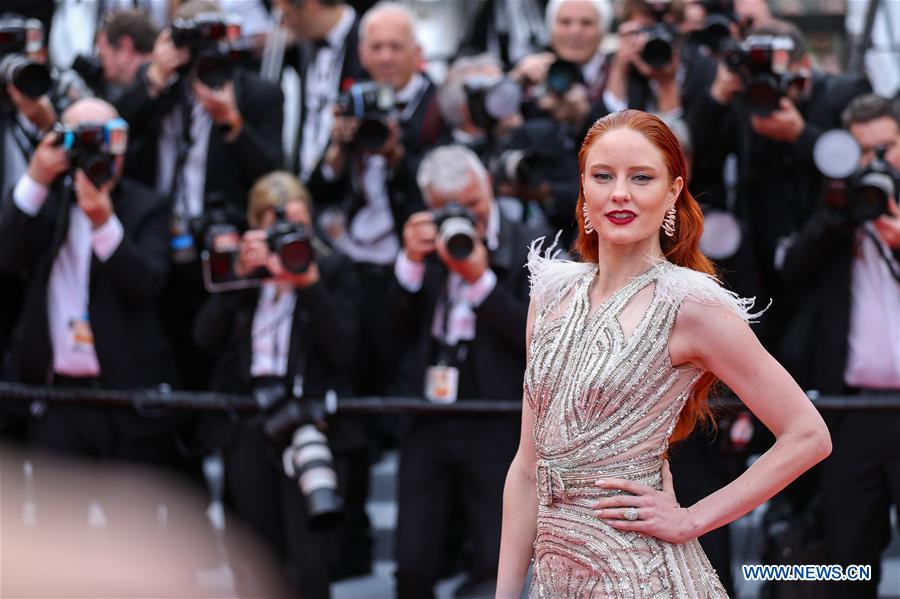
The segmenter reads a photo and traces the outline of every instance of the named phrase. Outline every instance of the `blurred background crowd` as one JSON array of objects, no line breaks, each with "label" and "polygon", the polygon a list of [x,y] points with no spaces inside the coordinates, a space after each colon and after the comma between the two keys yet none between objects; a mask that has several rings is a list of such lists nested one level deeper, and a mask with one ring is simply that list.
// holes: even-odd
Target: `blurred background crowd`
[{"label": "blurred background crowd", "polygon": [[[811,394],[895,399],[900,390],[900,4],[894,0],[481,0],[372,2],[360,0],[3,0],[0,22],[0,381],[71,390],[74,395],[154,389],[241,394],[254,398],[254,415],[225,410],[159,411],[84,402],[0,401],[0,439],[31,452],[158,466],[210,491],[269,548],[278,585],[299,597],[329,597],[332,582],[371,572],[373,535],[366,508],[370,468],[386,450],[398,452],[395,593],[401,597],[432,596],[437,579],[465,571],[459,596],[490,596],[497,564],[503,479],[518,442],[519,417],[504,411],[330,415],[313,413],[311,400],[402,397],[443,405],[521,399],[528,301],[527,248],[539,237],[567,251],[577,234],[578,149],[591,123],[609,113],[633,107],[660,115],[678,136],[691,166],[689,187],[704,209],[703,252],[716,262],[723,285],[767,309],[753,329],[769,350]],[[820,586],[770,585],[766,596],[876,597],[882,553],[896,534],[900,484],[900,408],[828,411],[835,453],[766,506],[763,559],[768,563],[872,564],[873,581]],[[671,458],[678,499],[686,506],[735,478],[773,439],[744,409],[719,410],[718,425],[673,448]],[[268,569],[236,556],[230,565],[240,597],[271,592]],[[724,584],[734,592],[728,527],[701,539]],[[4,517],[30,522],[20,496],[6,491]],[[32,485],[17,467],[2,472],[5,489]]]}]

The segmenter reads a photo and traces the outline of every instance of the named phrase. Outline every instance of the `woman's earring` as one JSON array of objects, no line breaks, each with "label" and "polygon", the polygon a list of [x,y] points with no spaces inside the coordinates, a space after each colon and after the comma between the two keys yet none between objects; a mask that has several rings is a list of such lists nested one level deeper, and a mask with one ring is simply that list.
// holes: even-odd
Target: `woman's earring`
[{"label": "woman's earring", "polygon": [[586,234],[590,234],[594,232],[594,229],[591,222],[589,218],[586,203],[585,201],[583,204],[583,209],[584,229]]},{"label": "woman's earring", "polygon": [[665,234],[669,237],[673,237],[675,232],[676,218],[676,209],[673,205],[666,213],[666,215],[662,223],[662,228]]}]

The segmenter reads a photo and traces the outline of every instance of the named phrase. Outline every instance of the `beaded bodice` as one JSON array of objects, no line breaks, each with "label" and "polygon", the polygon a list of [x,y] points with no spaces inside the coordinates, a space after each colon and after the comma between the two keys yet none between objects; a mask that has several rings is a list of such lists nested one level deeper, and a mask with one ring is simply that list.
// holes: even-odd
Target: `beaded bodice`
[{"label": "beaded bodice", "polygon": [[[600,478],[620,476],[661,490],[661,469],[670,436],[681,410],[703,372],[690,366],[672,366],[668,344],[679,306],[685,297],[708,297],[690,293],[692,286],[717,285],[712,279],[662,261],[629,282],[598,306],[591,306],[590,289],[597,265],[572,265],[555,290],[537,301],[524,387],[526,400],[535,416],[533,434],[537,463],[538,529],[535,543],[533,597],[727,597],[697,541],[678,546],[638,533],[615,530],[596,516],[592,506],[600,496],[622,492],[601,490],[595,483]],[[722,291],[723,304],[734,300]]]}]

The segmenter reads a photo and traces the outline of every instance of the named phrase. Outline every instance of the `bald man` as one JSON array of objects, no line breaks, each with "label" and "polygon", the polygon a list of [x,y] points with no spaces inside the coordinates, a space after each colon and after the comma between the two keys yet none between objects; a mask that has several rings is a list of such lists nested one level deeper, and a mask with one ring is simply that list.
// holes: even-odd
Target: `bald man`
[{"label": "bald man", "polygon": [[[171,356],[154,308],[154,300],[164,284],[168,269],[168,203],[152,191],[120,176],[124,152],[123,123],[111,104],[92,98],[76,102],[62,116],[62,124],[70,130],[91,126],[105,129],[104,135],[121,143],[84,148],[106,167],[87,166],[90,177],[70,159],[71,153],[60,133],[51,131],[40,142],[0,214],[0,270],[25,273],[27,281],[25,306],[16,330],[11,359],[11,374],[21,382],[81,388],[130,389],[174,382]],[[31,434],[34,442],[61,451],[113,457],[166,461],[174,456],[169,439],[163,436],[171,424],[167,419],[152,419],[154,429],[132,411],[51,405],[44,417],[33,422]]]}]

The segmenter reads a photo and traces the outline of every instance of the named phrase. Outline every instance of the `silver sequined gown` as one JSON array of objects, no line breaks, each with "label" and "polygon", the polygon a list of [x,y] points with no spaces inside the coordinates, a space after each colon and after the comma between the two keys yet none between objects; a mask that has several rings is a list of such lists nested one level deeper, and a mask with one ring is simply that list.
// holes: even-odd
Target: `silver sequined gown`
[{"label": "silver sequined gown", "polygon": [[[728,596],[697,540],[675,545],[633,532],[617,531],[594,515],[592,505],[600,496],[623,492],[597,489],[595,482],[602,477],[622,477],[661,489],[661,468],[669,437],[681,410],[702,372],[691,367],[672,367],[667,345],[677,311],[684,298],[694,296],[703,301],[720,301],[745,315],[742,300],[727,295],[712,279],[663,261],[632,280],[600,306],[590,306],[588,294],[597,266],[569,263],[569,273],[557,278],[556,301],[537,302],[524,394],[535,416],[534,437],[537,459],[538,522],[534,551],[534,576],[529,597],[554,599],[600,597],[631,598],[716,598]],[[633,333],[626,340],[618,317],[628,302],[649,285],[653,292],[641,294],[638,309],[644,314]],[[534,295],[535,281],[553,269],[552,261],[534,256],[530,262]]]}]

